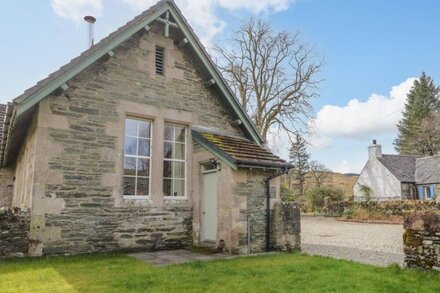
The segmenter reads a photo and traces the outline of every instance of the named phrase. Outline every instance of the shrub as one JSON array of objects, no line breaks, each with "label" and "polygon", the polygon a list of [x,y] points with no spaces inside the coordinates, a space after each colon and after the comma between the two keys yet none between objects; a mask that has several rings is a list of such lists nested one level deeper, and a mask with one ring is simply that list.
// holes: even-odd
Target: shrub
[{"label": "shrub", "polygon": [[308,206],[311,211],[316,212],[321,212],[324,206],[325,198],[333,202],[342,201],[344,197],[344,193],[341,189],[328,187],[321,187],[319,188],[315,188],[311,189],[306,192],[306,201]]},{"label": "shrub", "polygon": [[372,200],[371,199],[371,193],[372,191],[370,187],[366,185],[360,185],[360,191],[362,194],[363,200],[368,201]]},{"label": "shrub", "polygon": [[285,184],[285,183],[281,185],[280,196],[281,194],[281,200],[284,202],[298,201],[299,196],[300,198],[300,194],[299,190],[296,189],[291,187],[287,184]]}]

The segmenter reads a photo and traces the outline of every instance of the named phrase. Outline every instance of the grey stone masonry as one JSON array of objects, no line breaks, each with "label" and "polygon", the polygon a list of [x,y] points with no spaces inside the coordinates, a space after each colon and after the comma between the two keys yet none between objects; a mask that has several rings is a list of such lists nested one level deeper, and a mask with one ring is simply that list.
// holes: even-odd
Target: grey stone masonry
[{"label": "grey stone masonry", "polygon": [[[162,187],[163,161],[163,123],[180,123],[189,127],[196,124],[215,129],[224,129],[242,135],[240,130],[231,126],[232,118],[222,104],[222,100],[213,88],[207,88],[196,67],[185,53],[177,48],[172,39],[163,37],[162,26],[153,25],[147,34],[137,33],[117,48],[111,58],[100,60],[79,74],[68,82],[69,88],[61,96],[49,96],[40,103],[36,136],[37,146],[30,232],[32,243],[29,250],[31,255],[70,254],[118,250],[150,250],[179,248],[191,244],[192,222],[191,181],[192,169],[188,168],[188,198],[180,201],[164,200]],[[151,198],[140,200],[123,197],[124,125],[125,119],[130,116],[151,120],[153,129],[151,168]],[[156,76],[154,69],[154,52],[156,44],[166,49],[165,76]],[[190,162],[191,150],[188,151],[188,162]],[[188,140],[188,150],[192,143]]]},{"label": "grey stone masonry", "polygon": [[11,207],[12,205],[13,182],[14,174],[14,168],[9,167],[7,168],[0,169],[0,207]]},{"label": "grey stone masonry", "polygon": [[253,253],[265,251],[266,245],[266,225],[267,221],[266,214],[266,190],[265,179],[272,174],[272,172],[256,171],[249,170],[251,171],[247,171],[247,178],[246,182],[238,182],[234,189],[234,194],[238,196],[245,196],[247,203],[247,209],[243,209],[239,211],[239,216],[241,221],[249,221],[248,225],[249,237],[246,232],[240,235],[240,246],[246,246],[249,239],[249,252]]},{"label": "grey stone masonry", "polygon": [[102,208],[98,205],[94,207],[72,209],[60,215],[47,215],[46,226],[60,227],[62,240],[46,241],[43,251],[44,255],[65,254],[73,254],[116,251],[132,251],[161,250],[181,248],[192,244],[192,209],[180,207],[159,209],[155,208]]},{"label": "grey stone masonry", "polygon": [[27,254],[28,248],[29,217],[29,212],[27,209],[11,208],[0,208],[0,258],[5,257],[12,257],[23,256]]},{"label": "grey stone masonry", "polygon": [[276,202],[274,209],[274,214],[273,229],[275,237],[275,249],[288,252],[301,250],[301,240],[300,211],[299,204],[294,202]]},{"label": "grey stone masonry", "polygon": [[432,210],[430,211],[419,211],[405,217],[404,226],[405,231],[403,237],[404,242],[405,264],[408,267],[415,267],[419,268],[440,270],[440,212]]}]

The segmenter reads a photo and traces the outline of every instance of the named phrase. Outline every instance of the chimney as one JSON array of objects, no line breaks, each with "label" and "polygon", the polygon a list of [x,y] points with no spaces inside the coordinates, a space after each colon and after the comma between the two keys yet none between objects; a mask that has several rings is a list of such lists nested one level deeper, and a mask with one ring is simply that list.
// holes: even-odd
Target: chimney
[{"label": "chimney", "polygon": [[377,144],[377,142],[374,138],[372,145],[368,147],[369,156],[369,160],[377,159],[382,157],[382,149],[381,145]]},{"label": "chimney", "polygon": [[85,16],[84,19],[89,25],[89,34],[88,38],[89,46],[90,47],[94,45],[94,23],[96,22],[96,18],[92,16]]}]

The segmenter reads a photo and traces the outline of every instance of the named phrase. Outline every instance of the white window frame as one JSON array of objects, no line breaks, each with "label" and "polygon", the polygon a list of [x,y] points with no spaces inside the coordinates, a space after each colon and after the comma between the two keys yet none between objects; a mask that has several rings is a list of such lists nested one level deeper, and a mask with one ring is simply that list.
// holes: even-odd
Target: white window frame
[{"label": "white window frame", "polygon": [[[185,172],[184,179],[184,196],[173,196],[163,194],[165,199],[171,200],[174,199],[178,200],[187,198],[187,164],[187,155],[188,133],[188,126],[174,123],[165,122],[164,124],[163,133],[165,134],[165,126],[173,126],[173,141],[165,140],[165,135],[163,140],[163,146],[166,142],[174,144],[174,143],[178,143],[183,144],[175,141],[175,127],[182,127],[185,129],[185,133],[184,138],[185,136],[184,149],[184,160],[178,159],[169,158],[165,158],[165,148],[162,155],[163,157],[162,165],[165,161],[174,162],[182,162],[185,164],[184,171]],[[172,192],[174,189],[173,179],[177,179],[181,180],[181,178],[168,177],[164,177],[162,173],[162,185],[165,179],[170,179],[172,184]],[[163,186],[162,191],[163,193]]]},{"label": "white window frame", "polygon": [[[431,185],[433,184],[429,185],[423,185],[424,195],[424,199],[427,200],[431,200],[435,199],[436,195],[435,196],[435,185]],[[433,187],[434,193],[434,194],[431,194],[431,187]],[[432,197],[428,197],[428,194],[432,195],[430,196]]]},{"label": "white window frame", "polygon": [[[149,173],[148,180],[149,184],[148,195],[125,195],[122,189],[123,198],[130,200],[142,200],[151,199],[151,194],[152,188],[151,184],[152,178],[152,154],[153,132],[153,121],[148,119],[138,118],[140,117],[126,116],[124,123],[124,136],[123,153],[122,174],[123,172],[122,179],[122,186],[124,183],[124,177],[135,177],[135,194],[137,191],[137,177],[143,178],[147,178],[146,176],[128,175],[124,175],[124,162],[126,157],[130,158],[134,158],[149,159]],[[139,129],[139,122],[137,125],[136,136],[128,135],[127,136],[126,131],[125,132],[127,120],[133,120],[146,122],[150,123],[150,136],[148,139],[150,143],[149,150],[149,156],[141,156],[137,155],[138,151],[139,138],[144,139],[148,138],[138,137]],[[127,137],[136,138],[136,155],[125,155],[125,142]],[[136,174],[138,167],[136,162]]]}]

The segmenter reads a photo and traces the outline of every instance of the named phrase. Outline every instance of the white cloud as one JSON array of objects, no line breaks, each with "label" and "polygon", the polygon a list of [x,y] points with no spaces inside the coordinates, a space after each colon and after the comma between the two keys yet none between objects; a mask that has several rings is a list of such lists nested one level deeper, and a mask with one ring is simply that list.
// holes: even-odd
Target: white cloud
[{"label": "white cloud", "polygon": [[[270,150],[277,155],[285,160],[289,159],[290,140],[287,132],[283,129],[278,130],[278,128],[271,128],[268,133],[267,140],[267,145]],[[304,138],[308,143],[309,150],[311,151],[323,149],[330,145],[330,140],[326,137],[321,136],[315,133],[311,133],[310,135],[305,135]]]},{"label": "white cloud", "polygon": [[287,9],[292,1],[288,0],[261,0],[257,1],[253,0],[218,0],[218,4],[222,7],[231,10],[238,10],[243,9],[249,11],[253,13],[259,13],[267,11],[279,12]]},{"label": "white cloud", "polygon": [[364,163],[360,162],[355,163],[351,163],[345,160],[342,160],[338,165],[333,168],[332,169],[331,167],[332,171],[340,173],[360,173],[363,167]]},{"label": "white cloud", "polygon": [[51,5],[55,13],[63,18],[67,20],[72,20],[76,22],[80,22],[85,15],[92,15],[98,17],[102,15],[103,6],[102,4],[103,0],[51,0]]},{"label": "white cloud", "polygon": [[283,129],[278,130],[278,128],[270,128],[267,137],[267,147],[274,153],[280,157],[285,160],[288,160],[289,154],[290,143],[287,132]]},{"label": "white cloud", "polygon": [[401,118],[407,94],[412,86],[415,78],[409,78],[398,86],[393,86],[388,96],[373,94],[365,101],[360,101],[357,99],[350,100],[347,105],[343,106],[326,105],[318,112],[316,118],[312,121],[314,130],[318,136],[325,137],[332,136],[346,138],[360,138],[372,134],[379,135],[377,134],[391,133],[396,131],[396,124]]},{"label": "white cloud", "polygon": [[[252,13],[273,12],[278,12],[287,9],[292,0],[264,0],[260,1],[246,0],[176,0],[176,3],[182,11],[183,15],[187,18],[190,23],[194,27],[203,43],[208,47],[212,46],[212,41],[214,36],[222,32],[226,26],[226,22],[215,15],[215,8],[222,8],[231,11],[244,10]],[[138,11],[142,11],[146,9],[157,2],[156,0],[149,0],[145,1],[141,0],[120,0],[127,4],[128,4]]]},{"label": "white cloud", "polygon": [[[199,35],[201,40],[207,47],[211,47],[214,36],[222,32],[227,25],[226,22],[218,17],[214,11],[218,8],[222,8],[232,12],[241,10],[255,14],[269,12],[279,12],[287,9],[294,0],[263,0],[259,1],[249,0],[176,0],[176,3],[182,11],[184,15],[195,29]],[[102,15],[103,7],[103,3],[107,3],[107,0],[51,0],[51,4],[53,9],[56,14],[67,20],[72,20],[79,23],[86,14],[91,14],[98,17]],[[128,5],[138,12],[142,12],[158,2],[158,0],[118,0]]]}]

